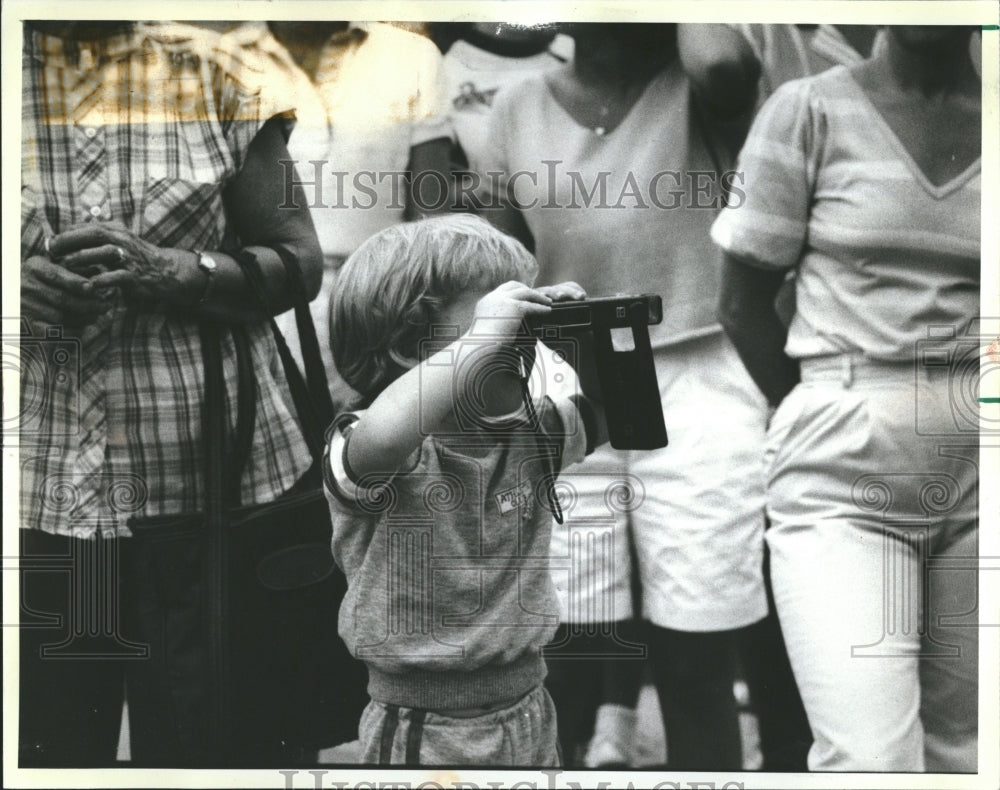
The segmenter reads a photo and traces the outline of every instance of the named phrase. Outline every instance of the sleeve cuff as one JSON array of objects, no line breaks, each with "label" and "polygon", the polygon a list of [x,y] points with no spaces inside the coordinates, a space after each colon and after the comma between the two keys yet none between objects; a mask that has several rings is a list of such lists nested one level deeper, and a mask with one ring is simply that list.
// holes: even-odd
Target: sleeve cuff
[{"label": "sleeve cuff", "polygon": [[786,250],[779,253],[776,248],[771,254],[765,252],[766,244],[758,240],[752,245],[747,243],[748,239],[740,226],[730,221],[723,212],[714,222],[710,231],[710,238],[723,252],[753,267],[770,271],[783,271],[796,267],[802,249],[798,250],[790,263],[778,260],[789,257]]},{"label": "sleeve cuff", "polygon": [[362,489],[357,484],[356,479],[349,466],[346,455],[349,438],[354,424],[360,416],[355,413],[346,413],[338,417],[328,431],[326,446],[324,451],[323,468],[324,483],[327,490],[343,503],[349,505],[355,503]]},{"label": "sleeve cuff", "polygon": [[410,141],[411,147],[436,139],[446,138],[454,142],[455,136],[450,119],[446,116],[432,116],[420,120],[414,123],[411,130]]},{"label": "sleeve cuff", "polygon": [[586,425],[586,417],[578,406],[574,398],[560,398],[550,402],[559,418],[562,443],[562,468],[581,462],[588,453],[588,433]]}]

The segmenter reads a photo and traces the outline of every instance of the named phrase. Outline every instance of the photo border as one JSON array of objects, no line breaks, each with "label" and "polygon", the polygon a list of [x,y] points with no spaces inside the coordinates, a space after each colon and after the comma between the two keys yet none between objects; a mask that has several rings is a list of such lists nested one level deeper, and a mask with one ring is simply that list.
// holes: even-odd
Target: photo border
[{"label": "photo border", "polygon": [[[784,1],[763,3],[734,0],[689,0],[685,2],[509,1],[477,0],[343,2],[339,0],[285,1],[247,0],[210,3],[178,0],[147,6],[121,0],[39,3],[9,0],[2,7],[2,150],[10,155],[3,157],[2,226],[11,229],[19,223],[19,158],[10,153],[20,148],[20,70],[14,61],[20,52],[22,19],[131,19],[140,8],[144,19],[221,20],[314,19],[331,18],[407,21],[647,21],[791,23],[802,22],[848,22],[863,24],[970,24],[982,26],[983,58],[982,225],[982,316],[1000,316],[1000,236],[996,218],[1000,216],[1000,117],[998,95],[1000,60],[1000,8],[989,0],[902,2],[895,0]],[[346,769],[315,767],[323,787],[380,787],[408,781],[412,787],[459,782],[508,787],[519,781],[534,782],[538,788],[606,785],[610,787],[667,787],[822,788],[997,788],[1000,779],[1000,572],[1000,558],[999,499],[996,486],[984,481],[1000,479],[1000,437],[984,435],[980,458],[980,608],[983,627],[980,649],[980,773],[976,775],[907,774],[790,774],[710,772],[683,774],[644,770],[614,771],[387,769],[365,767]],[[278,770],[146,770],[127,768],[101,770],[17,769],[17,662],[17,627],[4,628],[4,787],[315,787],[315,778],[306,769],[291,777]],[[18,551],[17,447],[3,447],[3,497],[4,623],[17,622],[18,601],[16,562]],[[11,231],[3,235],[3,321],[14,320],[19,311],[19,235]],[[3,406],[5,415],[18,412],[17,372],[4,369]],[[995,422],[1000,416],[1000,391],[980,394],[984,417]]]}]

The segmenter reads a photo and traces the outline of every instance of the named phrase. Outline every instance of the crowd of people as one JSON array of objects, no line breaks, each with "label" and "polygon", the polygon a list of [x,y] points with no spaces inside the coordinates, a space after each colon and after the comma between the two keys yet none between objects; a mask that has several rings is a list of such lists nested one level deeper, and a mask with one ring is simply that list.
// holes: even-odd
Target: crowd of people
[{"label": "crowd of people", "polygon": [[[239,486],[242,504],[270,503],[293,491],[312,466],[268,321],[273,316],[301,364],[289,256],[301,270],[337,417],[327,434],[323,474],[331,511],[333,556],[347,581],[339,634],[370,675],[356,761],[386,765],[634,767],[639,688],[656,687],[671,770],[739,770],[745,765],[734,684],[744,680],[759,722],[764,771],[977,771],[976,574],[962,569],[931,571],[930,559],[977,556],[977,438],[954,427],[954,349],[979,319],[981,90],[978,38],[970,28],[598,23],[527,27],[509,24],[28,22],[23,29],[21,295],[27,338],[71,346],[72,375],[22,376],[22,400],[35,408],[21,435],[21,559],[64,560],[88,584],[112,567],[117,626],[79,654],[51,657],[79,615],[79,598],[61,573],[23,573],[21,611],[45,617],[20,631],[20,765],[81,767],[114,765],[125,698],[135,764],[206,765],[203,710],[180,703],[202,638],[176,625],[166,591],[154,617],[129,598],[138,581],[176,585],[200,566],[164,568],[155,554],[134,550],[130,521],[197,512],[205,503],[203,323],[242,327],[222,342],[223,381],[238,391],[244,336],[256,376],[255,426]],[[589,338],[575,332],[573,360],[523,342],[522,329],[561,301],[647,292],[662,296],[663,320],[649,331],[669,445],[653,451],[611,448]],[[260,309],[240,262],[249,253],[260,263],[272,316]],[[126,660],[131,637],[163,651],[149,660]],[[108,492],[126,478],[135,484],[127,513]],[[927,342],[945,363],[926,365]]]}]

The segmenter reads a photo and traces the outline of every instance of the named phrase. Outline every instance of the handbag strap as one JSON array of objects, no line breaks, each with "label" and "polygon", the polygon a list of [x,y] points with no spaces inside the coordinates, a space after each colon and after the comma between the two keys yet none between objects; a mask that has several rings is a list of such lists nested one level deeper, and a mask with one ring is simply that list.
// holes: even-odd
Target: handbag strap
[{"label": "handbag strap", "polygon": [[[303,275],[296,259],[285,247],[279,244],[272,247],[281,259],[286,271],[289,287],[293,296],[294,310],[307,383],[315,407],[324,421],[324,429],[335,417],[334,408],[316,331],[310,309]],[[272,324],[272,331],[276,330],[276,324]]]},{"label": "handbag strap", "polygon": [[226,418],[225,393],[222,359],[222,327],[214,322],[202,321],[199,326],[204,370],[204,395],[202,411],[202,430],[204,446],[205,472],[205,512],[211,522],[219,523],[226,507],[227,490],[225,470],[230,440]]},{"label": "handbag strap", "polygon": [[229,439],[222,357],[222,325],[202,320],[200,329],[204,374],[204,394],[202,420],[205,466],[206,553],[203,558],[206,583],[202,589],[208,639],[207,654],[211,693],[208,714],[212,725],[213,751],[221,757],[228,754],[231,744],[229,674],[226,670],[227,660],[228,631],[226,614],[228,610],[226,578],[228,574],[227,555],[227,502],[233,493],[231,484],[227,484],[226,473]]},{"label": "handbag strap", "polygon": [[251,451],[256,422],[256,411],[259,394],[256,374],[254,369],[250,340],[245,327],[239,324],[230,328],[235,350],[237,369],[237,393],[236,402],[237,408],[235,434],[227,467],[231,470],[228,481],[227,502],[232,506],[238,506],[241,501],[241,487],[242,475]]},{"label": "handbag strap", "polygon": [[[204,560],[207,575],[204,590],[209,639],[208,658],[212,689],[210,711],[215,752],[223,759],[233,747],[230,714],[232,701],[228,665],[228,530],[228,509],[239,504],[242,472],[248,458],[255,428],[259,389],[249,337],[243,325],[228,326],[234,346],[237,370],[236,421],[234,436],[230,438],[222,344],[225,325],[204,319],[199,325],[204,373],[204,392],[202,416],[205,468],[205,506],[207,550]],[[304,380],[273,317],[270,322],[303,433],[317,469],[321,463],[325,427],[333,420],[333,407],[298,263],[283,249],[277,251],[284,264],[295,303],[297,321],[309,380]],[[261,306],[271,315],[270,302],[259,263],[250,251],[235,254]]]},{"label": "handbag strap", "polygon": [[[315,463],[321,463],[325,430],[335,416],[324,365],[320,356],[319,345],[309,308],[304,284],[298,262],[282,248],[275,248],[284,263],[295,305],[296,319],[307,377],[303,376],[273,316],[269,321],[295,409],[310,453]],[[261,306],[270,316],[273,312],[272,303],[259,262],[251,250],[242,250],[235,256],[242,267],[248,283]]]}]

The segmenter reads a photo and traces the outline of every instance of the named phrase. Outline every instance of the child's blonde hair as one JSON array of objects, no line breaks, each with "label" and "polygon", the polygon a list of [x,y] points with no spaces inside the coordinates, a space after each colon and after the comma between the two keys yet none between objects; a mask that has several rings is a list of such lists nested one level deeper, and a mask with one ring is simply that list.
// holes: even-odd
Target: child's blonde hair
[{"label": "child's blonde hair", "polygon": [[398,358],[417,359],[419,342],[427,337],[437,309],[473,288],[488,292],[506,281],[517,280],[531,285],[537,273],[537,262],[521,243],[480,218],[469,214],[455,214],[391,226],[366,240],[347,260],[339,273],[330,304],[330,340],[335,364],[340,374],[368,403],[407,369],[398,363]]}]

